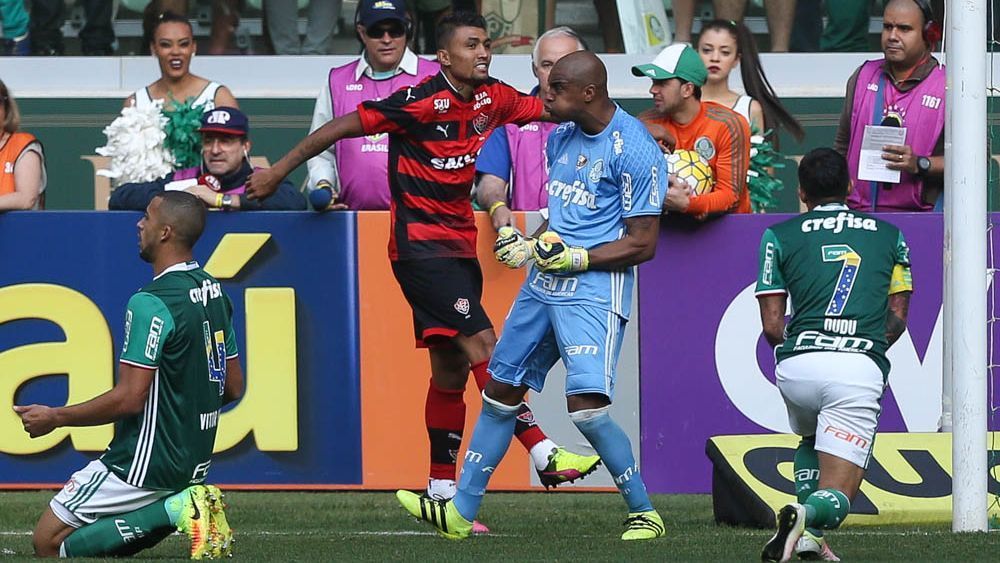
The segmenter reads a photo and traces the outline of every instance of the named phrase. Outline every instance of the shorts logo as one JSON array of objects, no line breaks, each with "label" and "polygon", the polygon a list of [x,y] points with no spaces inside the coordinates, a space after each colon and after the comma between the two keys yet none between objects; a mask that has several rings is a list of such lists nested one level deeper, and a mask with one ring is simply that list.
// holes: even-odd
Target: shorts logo
[{"label": "shorts logo", "polygon": [[454,307],[456,311],[463,315],[467,315],[470,310],[470,303],[468,299],[464,298],[460,298],[455,302]]},{"label": "shorts logo", "polygon": [[78,483],[74,479],[70,479],[64,486],[65,492],[71,494],[76,491],[78,487]]},{"label": "shorts logo", "polygon": [[869,446],[869,440],[855,434],[849,431],[828,425],[824,430],[824,433],[830,434],[834,437],[862,449],[867,450]]},{"label": "shorts logo", "polygon": [[477,133],[481,135],[485,133],[489,124],[489,116],[481,112],[475,119],[474,117],[472,124]]},{"label": "shorts logo", "polygon": [[694,144],[694,150],[707,161],[712,161],[710,160],[716,156],[716,149],[711,140],[706,136],[702,136],[697,139]]},{"label": "shorts logo", "polygon": [[572,345],[565,347],[564,350],[567,356],[586,355],[597,355],[599,350],[596,345]]}]

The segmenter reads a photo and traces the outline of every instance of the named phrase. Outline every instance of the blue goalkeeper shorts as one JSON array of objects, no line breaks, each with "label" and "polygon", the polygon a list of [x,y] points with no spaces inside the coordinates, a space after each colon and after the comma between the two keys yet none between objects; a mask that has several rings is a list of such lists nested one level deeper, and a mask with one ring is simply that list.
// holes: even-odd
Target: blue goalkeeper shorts
[{"label": "blue goalkeeper shorts", "polygon": [[549,305],[534,298],[525,286],[519,294],[505,322],[502,334],[491,359],[488,369],[494,380],[514,386],[526,386],[536,392],[541,392],[549,369],[561,358],[567,370],[566,395],[597,393],[613,398],[617,362],[619,357],[626,320],[618,315],[598,306],[581,304]]}]

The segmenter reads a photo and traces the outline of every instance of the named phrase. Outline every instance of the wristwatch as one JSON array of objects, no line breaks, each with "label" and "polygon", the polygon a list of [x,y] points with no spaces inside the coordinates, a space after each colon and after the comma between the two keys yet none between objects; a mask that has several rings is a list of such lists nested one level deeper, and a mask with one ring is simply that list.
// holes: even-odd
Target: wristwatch
[{"label": "wristwatch", "polygon": [[921,177],[925,177],[929,174],[931,167],[931,161],[929,157],[925,156],[919,156],[916,161],[917,169],[917,175]]},{"label": "wristwatch", "polygon": [[221,206],[222,210],[227,210],[231,209],[233,200],[233,196],[229,194],[222,195]]}]

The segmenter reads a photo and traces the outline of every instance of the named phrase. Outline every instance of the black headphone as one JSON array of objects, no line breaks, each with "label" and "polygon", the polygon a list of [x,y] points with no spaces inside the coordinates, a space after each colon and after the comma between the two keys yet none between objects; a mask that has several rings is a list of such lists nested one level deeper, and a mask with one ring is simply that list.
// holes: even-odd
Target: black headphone
[{"label": "black headphone", "polygon": [[913,0],[921,11],[924,21],[922,32],[923,39],[933,48],[941,39],[943,34],[941,26],[935,19],[932,5],[929,0]]},{"label": "black headphone", "polygon": [[[408,44],[413,38],[413,25],[408,11],[406,17],[403,21],[407,42]],[[359,2],[354,15],[354,25],[356,30],[357,26],[361,24],[360,19],[360,13],[363,1]],[[363,43],[362,38],[356,33],[357,39]]]}]

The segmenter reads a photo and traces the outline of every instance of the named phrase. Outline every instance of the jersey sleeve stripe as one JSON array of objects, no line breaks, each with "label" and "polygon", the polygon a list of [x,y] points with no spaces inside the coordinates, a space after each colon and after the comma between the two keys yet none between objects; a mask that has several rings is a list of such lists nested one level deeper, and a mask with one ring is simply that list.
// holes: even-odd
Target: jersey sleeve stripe
[{"label": "jersey sleeve stripe", "polygon": [[143,364],[120,358],[119,363],[125,364],[144,369],[151,370],[157,370],[159,366]]},{"label": "jersey sleeve stripe", "polygon": [[787,290],[783,289],[770,289],[766,290],[755,291],[755,296],[778,295],[787,294]]}]

